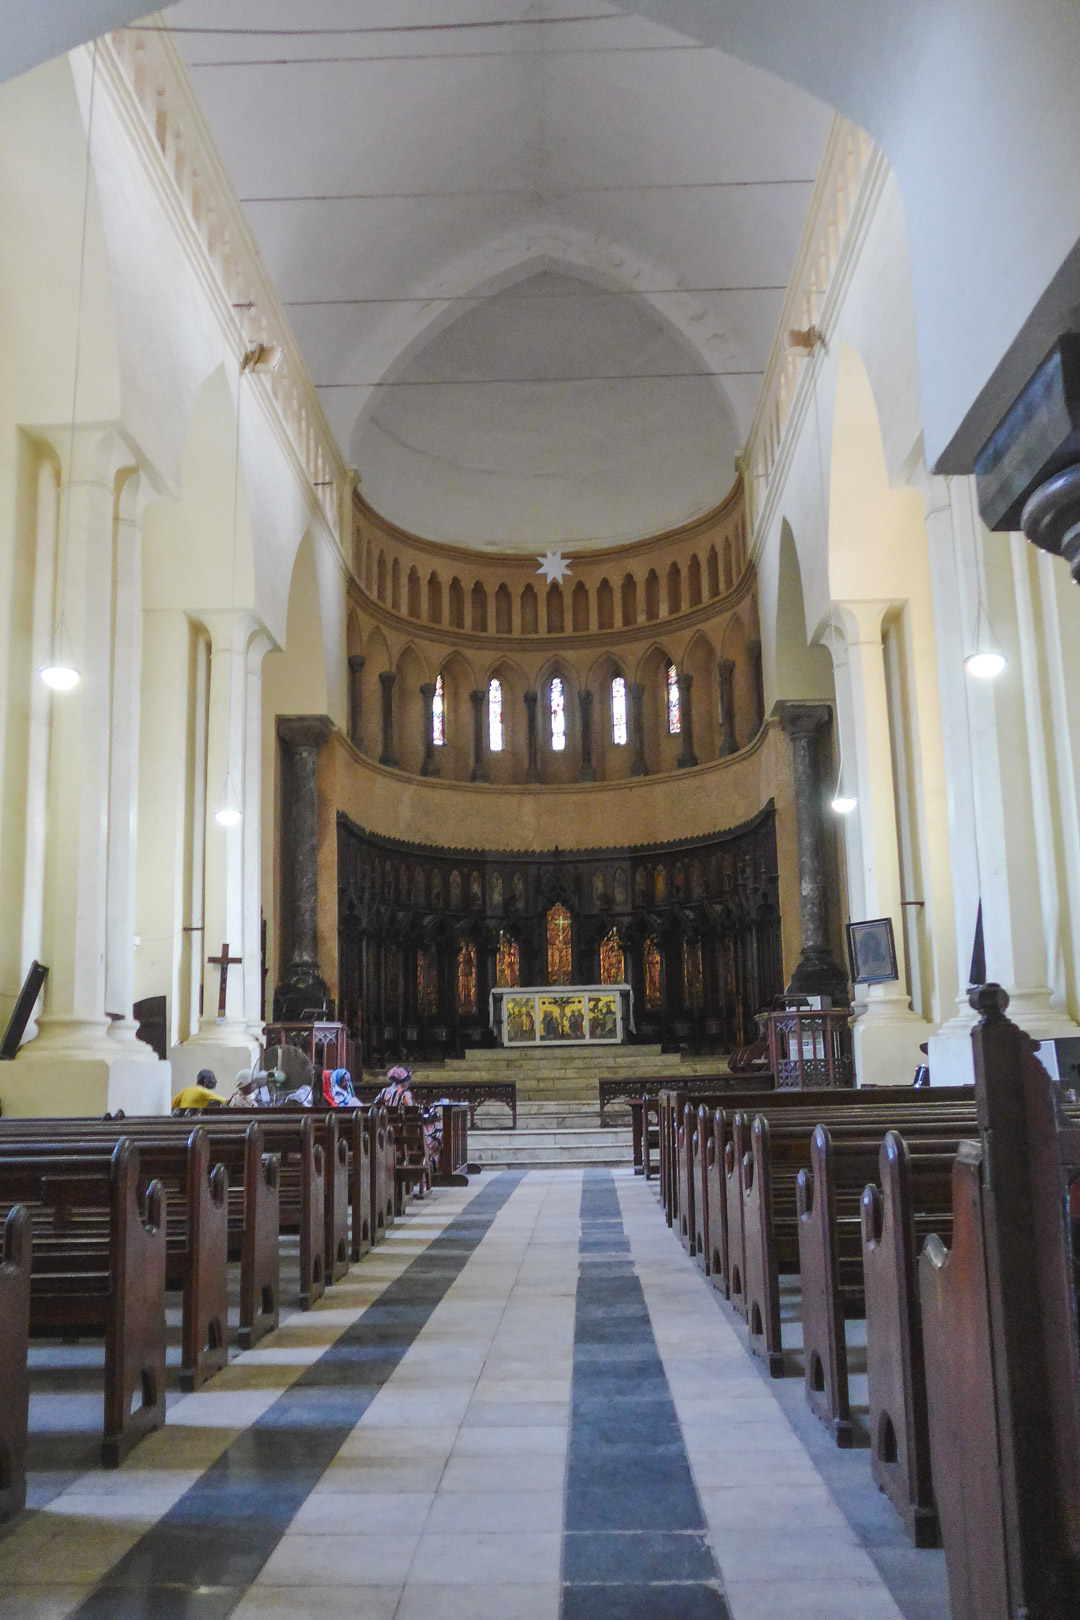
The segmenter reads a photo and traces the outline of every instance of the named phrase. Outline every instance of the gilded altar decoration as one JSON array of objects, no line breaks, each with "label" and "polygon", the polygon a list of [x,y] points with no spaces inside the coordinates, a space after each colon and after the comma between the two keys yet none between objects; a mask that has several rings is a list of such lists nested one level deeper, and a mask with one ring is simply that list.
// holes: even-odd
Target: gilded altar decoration
[{"label": "gilded altar decoration", "polygon": [[531,995],[523,997],[507,997],[505,1005],[505,1040],[507,1044],[534,1043],[536,1039],[535,1001]]},{"label": "gilded altar decoration", "polygon": [[579,1041],[585,1039],[585,998],[581,995],[556,997],[541,997],[539,1003],[540,1025],[540,1038],[544,1041]]},{"label": "gilded altar decoration", "polygon": [[617,1000],[614,994],[603,996],[590,996],[588,1004],[589,1010],[589,1025],[588,1030],[590,1040],[609,1041],[617,1038]]},{"label": "gilded altar decoration", "polygon": [[612,929],[600,944],[600,980],[603,985],[612,985],[624,983],[626,978],[624,953],[616,930]]},{"label": "gilded altar decoration", "polygon": [[648,1010],[659,1009],[661,1005],[661,958],[659,945],[655,936],[649,936],[646,940],[644,950],[645,1003]]},{"label": "gilded altar decoration", "polygon": [[472,1015],[476,1013],[477,1005],[477,962],[475,945],[467,940],[462,940],[459,950],[458,963],[458,1007],[461,1014]]},{"label": "gilded altar decoration", "polygon": [[659,905],[667,902],[667,871],[663,864],[658,863],[654,869],[654,903]]},{"label": "gilded altar decoration", "polygon": [[704,1003],[702,950],[700,941],[683,940],[684,1003],[688,1009],[700,1010]]},{"label": "gilded altar decoration", "polygon": [[512,939],[506,933],[500,933],[496,962],[496,982],[499,987],[516,988],[520,982],[520,950],[518,942]]},{"label": "gilded altar decoration", "polygon": [[550,985],[566,985],[572,983],[572,939],[570,913],[564,905],[558,903],[549,910],[547,917],[547,978]]}]

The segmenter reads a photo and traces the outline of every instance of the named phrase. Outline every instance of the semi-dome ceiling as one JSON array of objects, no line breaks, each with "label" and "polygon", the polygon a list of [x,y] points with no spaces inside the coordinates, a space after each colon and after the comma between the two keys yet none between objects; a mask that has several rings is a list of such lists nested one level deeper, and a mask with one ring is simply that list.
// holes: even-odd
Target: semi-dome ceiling
[{"label": "semi-dome ceiling", "polygon": [[607,543],[678,525],[715,503],[731,484],[734,457],[748,428],[830,117],[821,103],[763,72],[609,5],[526,0],[308,0],[300,13],[290,0],[182,0],[166,12],[203,108],[346,458],[358,465],[368,500],[398,524],[432,537],[496,547]]}]

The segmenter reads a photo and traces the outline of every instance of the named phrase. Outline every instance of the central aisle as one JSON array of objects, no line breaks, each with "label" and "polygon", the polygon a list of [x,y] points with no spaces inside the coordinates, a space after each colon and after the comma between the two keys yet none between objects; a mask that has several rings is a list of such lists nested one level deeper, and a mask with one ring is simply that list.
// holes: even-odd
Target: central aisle
[{"label": "central aisle", "polygon": [[170,1620],[257,1620],[701,1620],[898,1620],[901,1613],[705,1283],[664,1225],[652,1189],[628,1173],[595,1170],[496,1175],[413,1206],[382,1246],[308,1315],[293,1314],[270,1341],[237,1359],[204,1391],[171,1403],[168,1428],[142,1444],[117,1474],[84,1476],[0,1541],[0,1617]]}]

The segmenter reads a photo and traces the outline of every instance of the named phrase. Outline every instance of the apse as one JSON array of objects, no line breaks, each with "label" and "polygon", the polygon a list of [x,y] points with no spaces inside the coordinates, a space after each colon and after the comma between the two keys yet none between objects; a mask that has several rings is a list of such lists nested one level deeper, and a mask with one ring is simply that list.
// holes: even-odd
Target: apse
[{"label": "apse", "polygon": [[375,393],[356,426],[351,449],[366,499],[393,523],[429,538],[502,550],[598,546],[633,540],[678,526],[716,505],[733,481],[739,433],[731,401],[704,361],[645,298],[557,270],[545,269],[474,304],[420,348]]}]

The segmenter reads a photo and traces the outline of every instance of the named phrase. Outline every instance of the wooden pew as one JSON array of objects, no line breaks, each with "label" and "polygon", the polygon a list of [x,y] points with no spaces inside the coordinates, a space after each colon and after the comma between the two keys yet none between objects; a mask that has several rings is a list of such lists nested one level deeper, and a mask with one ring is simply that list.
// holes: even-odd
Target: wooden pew
[{"label": "wooden pew", "polygon": [[433,1178],[435,1186],[468,1185],[467,1167],[469,1160],[468,1132],[469,1128],[469,1111],[466,1105],[454,1101],[441,1104],[441,1119],[442,1133],[438,1167]]},{"label": "wooden pew", "polygon": [[[887,1132],[880,1150],[880,1189],[872,1183],[865,1188],[861,1205],[872,1475],[879,1488],[895,1505],[915,1546],[937,1546],[941,1538],[932,1482],[925,1368],[917,1278],[915,1218],[908,1148],[899,1133]],[[938,1210],[938,1230],[952,1234],[951,1166],[946,1205]],[[928,1217],[931,1200],[925,1185],[920,1189],[919,1208]]]},{"label": "wooden pew", "polygon": [[366,1122],[368,1138],[371,1181],[370,1201],[371,1213],[371,1242],[373,1247],[382,1241],[394,1219],[394,1167],[396,1159],[395,1135],[385,1104],[375,1104],[370,1108]]},{"label": "wooden pew", "polygon": [[1070,1223],[1070,1202],[1080,1181],[1080,1127],[1062,1117],[1058,1090],[1037,1061],[1031,1040],[1006,1019],[1007,996],[997,985],[972,990],[970,1001],[982,1017],[973,1034],[979,1141],[964,1144],[954,1166],[952,1248],[931,1235],[920,1258],[919,1273],[933,1474],[947,1565],[952,1620],[1015,1620],[1020,1614],[1047,1620],[1076,1620],[1080,1590],[1080,1333],[1077,1320],[1077,1233]]},{"label": "wooden pew", "polygon": [[165,1242],[166,1196],[159,1182],[152,1182],[145,1192],[145,1219],[138,1206],[139,1153],[130,1138],[102,1144],[99,1152],[68,1152],[64,1144],[35,1151],[27,1144],[8,1144],[0,1148],[0,1202],[27,1205],[34,1230],[31,1261],[30,1334],[51,1336],[72,1332],[101,1334],[105,1342],[105,1393],[102,1456],[106,1467],[117,1467],[138,1440],[165,1422]]},{"label": "wooden pew", "polygon": [[26,1473],[29,1394],[28,1348],[31,1273],[31,1236],[29,1212],[18,1204],[10,1209],[4,1223],[2,1259],[0,1263],[0,1521],[23,1509],[26,1498]]}]

